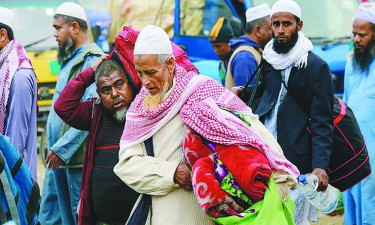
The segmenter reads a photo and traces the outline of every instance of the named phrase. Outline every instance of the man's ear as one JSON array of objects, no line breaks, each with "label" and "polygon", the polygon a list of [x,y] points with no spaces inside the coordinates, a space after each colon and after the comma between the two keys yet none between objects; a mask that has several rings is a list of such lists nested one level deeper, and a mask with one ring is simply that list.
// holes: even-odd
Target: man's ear
[{"label": "man's ear", "polygon": [[255,33],[255,34],[259,39],[262,35],[261,28],[259,25],[256,25],[254,29]]},{"label": "man's ear", "polygon": [[166,61],[166,66],[167,68],[170,73],[173,73],[175,68],[175,61],[173,57],[169,57]]},{"label": "man's ear", "polygon": [[72,33],[77,34],[80,30],[80,24],[79,26],[78,22],[75,21],[70,24],[70,28],[72,32]]},{"label": "man's ear", "polygon": [[5,41],[8,37],[7,30],[5,28],[1,28],[3,29],[0,29],[0,40],[1,42]]},{"label": "man's ear", "polygon": [[300,32],[303,26],[303,21],[299,21],[297,25],[298,32],[299,30]]}]

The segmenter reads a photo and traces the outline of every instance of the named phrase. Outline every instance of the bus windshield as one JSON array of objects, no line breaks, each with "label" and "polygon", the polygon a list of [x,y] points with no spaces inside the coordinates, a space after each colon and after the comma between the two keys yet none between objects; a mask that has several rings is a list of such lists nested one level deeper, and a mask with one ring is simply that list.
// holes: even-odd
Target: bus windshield
[{"label": "bus windshield", "polygon": [[[2,6],[6,7],[13,11],[14,15],[12,28],[14,33],[15,38],[21,42],[27,51],[43,51],[57,48],[57,43],[53,35],[54,29],[52,25],[54,13],[57,7],[65,1],[63,0],[51,0],[47,1],[41,0],[26,1],[16,0],[2,0]],[[81,1],[83,4],[88,18],[97,20],[102,15],[95,15],[99,13],[99,10],[105,10],[109,8],[108,1],[92,1],[87,0]],[[77,3],[80,1],[70,0],[73,2]],[[92,12],[96,13],[96,14],[90,13]]]}]

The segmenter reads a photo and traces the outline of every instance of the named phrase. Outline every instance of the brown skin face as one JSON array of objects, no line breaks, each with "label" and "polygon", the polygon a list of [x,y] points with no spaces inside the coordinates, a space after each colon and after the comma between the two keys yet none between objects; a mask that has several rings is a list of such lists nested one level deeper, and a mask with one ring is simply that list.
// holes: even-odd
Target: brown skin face
[{"label": "brown skin face", "polygon": [[229,60],[229,56],[231,55],[231,49],[229,45],[229,43],[223,42],[214,42],[216,43],[211,43],[212,47],[213,47],[214,51],[220,60]]},{"label": "brown skin face", "polygon": [[299,32],[301,30],[303,26],[303,22],[301,20],[297,23],[293,15],[293,14],[285,12],[281,12],[273,14],[271,21],[272,25],[271,28],[274,35],[276,41],[281,43],[284,42],[284,43],[291,39],[291,37],[296,28]]},{"label": "brown skin face", "polygon": [[168,91],[172,87],[175,67],[175,60],[171,57],[167,59],[165,67],[157,61],[157,55],[143,55],[141,56],[134,56],[135,68],[143,86],[144,86],[148,89],[149,93],[153,96],[164,91]]},{"label": "brown skin face", "polygon": [[108,110],[113,112],[121,110],[129,106],[132,101],[134,97],[133,92],[127,78],[125,74],[121,73],[119,70],[115,70],[109,77],[99,76],[97,86],[97,92],[99,96],[104,107]]},{"label": "brown skin face", "polygon": [[267,22],[258,28],[257,32],[257,36],[259,36],[259,40],[260,44],[259,46],[263,49],[264,49],[264,46],[272,39],[271,26],[271,19],[269,18],[267,18]]},{"label": "brown skin face", "polygon": [[374,33],[371,28],[369,22],[358,18],[356,18],[353,23],[353,31],[352,29],[354,44],[355,44],[355,48],[361,52],[363,52],[372,39],[374,35]]},{"label": "brown skin face", "polygon": [[71,35],[72,29],[73,29],[72,26],[67,23],[66,22],[64,18],[60,17],[58,18],[54,18],[53,23],[53,27],[55,28],[53,36],[55,37],[57,42],[59,46],[65,44]]}]

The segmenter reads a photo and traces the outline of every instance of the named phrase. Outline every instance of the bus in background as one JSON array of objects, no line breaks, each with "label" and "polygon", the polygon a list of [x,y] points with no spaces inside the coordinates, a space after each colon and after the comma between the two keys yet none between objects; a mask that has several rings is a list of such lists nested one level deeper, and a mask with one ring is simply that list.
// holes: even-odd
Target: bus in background
[{"label": "bus in background", "polygon": [[[60,66],[57,61],[57,49],[58,45],[53,36],[54,29],[52,25],[54,13],[56,8],[65,1],[61,0],[30,0],[26,1],[22,0],[1,0],[1,6],[6,7],[12,10],[14,14],[13,28],[15,38],[22,42],[35,70],[37,78],[39,100],[38,98],[39,114],[37,120],[39,140],[38,143],[38,153],[44,163],[47,152],[47,141],[45,129],[45,125],[51,105],[57,79],[60,70]],[[106,52],[110,51],[107,42],[107,33],[110,23],[109,0],[92,1],[88,0],[84,1],[73,1],[82,5],[88,18],[89,26],[93,29],[89,29],[92,39]]]},{"label": "bus in background", "polygon": [[[175,8],[174,15],[180,15],[174,17],[174,32],[173,41],[185,49],[189,57],[194,63],[200,71],[200,72],[216,79],[219,79],[218,69],[219,61],[208,40],[209,33],[219,17],[224,17],[230,20],[237,17],[241,22],[243,27],[245,27],[245,13],[248,8],[266,3],[271,7],[277,0],[197,0],[191,1],[175,0]],[[313,51],[327,62],[333,74],[334,86],[336,94],[342,94],[343,90],[343,78],[347,55],[352,47],[350,40],[353,19],[361,0],[317,0],[313,1],[301,0],[294,0],[300,5],[302,12],[302,19],[304,23],[303,32],[313,43],[314,47]],[[189,20],[188,16],[193,14],[197,15],[194,20]],[[199,28],[192,33],[191,26]],[[202,26],[197,26],[200,22]]]},{"label": "bus in background", "polygon": [[[52,25],[53,21],[54,12],[57,7],[65,1],[61,0],[48,0],[50,1],[38,0],[27,1],[19,0],[2,0],[1,5],[12,10],[14,14],[13,29],[15,38],[22,42],[35,70],[37,76],[39,101],[38,102],[39,108],[38,123],[38,127],[42,127],[46,121],[51,105],[58,74],[61,66],[57,63],[57,44],[53,36],[54,29]],[[108,0],[99,2],[103,3],[95,6],[93,2],[88,1],[84,2],[80,1],[74,1],[77,3],[81,3],[85,9],[89,21],[89,25],[94,29],[91,31],[93,40],[106,52],[110,51],[107,43],[106,45],[106,39],[107,32],[110,22],[110,15],[108,9]],[[105,9],[105,2],[107,2],[107,11],[97,11],[101,8]]]}]

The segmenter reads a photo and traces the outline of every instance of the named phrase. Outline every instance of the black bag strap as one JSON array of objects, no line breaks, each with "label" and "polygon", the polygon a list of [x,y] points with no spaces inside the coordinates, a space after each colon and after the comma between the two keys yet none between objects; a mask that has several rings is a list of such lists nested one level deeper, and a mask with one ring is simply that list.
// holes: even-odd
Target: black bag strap
[{"label": "black bag strap", "polygon": [[145,146],[146,150],[148,156],[150,156],[154,157],[153,142],[152,137],[150,137],[150,138],[144,141]]},{"label": "black bag strap", "polygon": [[[8,205],[9,211],[8,211],[11,217],[17,224],[21,224],[18,212],[17,205],[18,202],[13,195],[10,184],[8,178],[4,169],[0,172],[0,181],[1,185],[0,185],[4,192],[5,198]],[[4,156],[0,150],[0,158],[3,158],[0,160],[6,162],[6,160]],[[16,198],[17,198],[18,192],[17,190]]]},{"label": "black bag strap", "polygon": [[145,225],[147,220],[148,215],[151,205],[152,202],[150,201],[152,200],[150,195],[143,194],[142,198],[134,211],[131,216],[127,223],[129,225]]},{"label": "black bag strap", "polygon": [[21,166],[23,161],[23,157],[22,159],[21,155],[11,170],[11,174],[14,179]]},{"label": "black bag strap", "polygon": [[[254,78],[255,76],[264,64],[264,60],[262,59],[255,71],[254,71],[252,75],[245,85],[242,92],[239,95],[239,96],[242,100],[244,96],[242,95],[246,94],[246,89],[249,88],[250,84]],[[256,79],[255,86],[252,91],[250,98],[247,104],[247,105],[251,107],[252,104],[255,97],[256,91],[259,85],[259,81],[262,75],[262,73],[259,73]]]},{"label": "black bag strap", "polygon": [[[136,208],[133,212],[130,219],[128,220],[127,224],[132,225],[142,225],[146,224],[147,219],[149,211],[150,211],[152,203],[151,195],[143,194],[141,199],[138,204]],[[146,150],[148,156],[150,156],[154,157],[153,142],[152,137],[150,137],[150,138],[144,141],[145,146]]]}]

